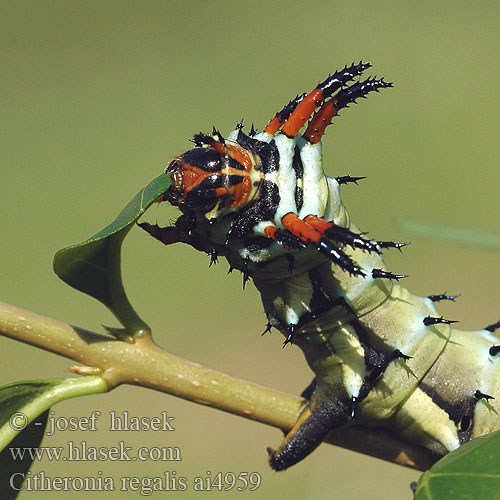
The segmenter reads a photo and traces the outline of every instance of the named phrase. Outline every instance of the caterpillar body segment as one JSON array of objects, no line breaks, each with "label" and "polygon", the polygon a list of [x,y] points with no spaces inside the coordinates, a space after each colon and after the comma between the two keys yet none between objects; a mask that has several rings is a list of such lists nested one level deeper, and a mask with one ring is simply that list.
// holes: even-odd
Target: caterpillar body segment
[{"label": "caterpillar body segment", "polygon": [[408,243],[372,240],[358,230],[350,219],[340,197],[340,186],[364,178],[344,175],[333,178],[324,174],[320,142],[327,126],[340,109],[373,91],[392,86],[381,79],[355,81],[370,65],[359,62],[334,73],[312,90],[293,99],[269,121],[263,131],[245,134],[241,123],[225,139],[215,129],[211,135],[196,134],[194,148],[176,157],[166,169],[172,176],[172,185],[162,197],[183,211],[173,227],[162,228],[146,223],[140,225],[153,236],[166,244],[182,241],[210,255],[211,262],[224,255],[231,267],[242,271],[244,284],[250,276],[260,293],[268,320],[266,332],[273,327],[284,333],[286,343],[301,347],[316,380],[307,390],[304,411],[277,450],[269,449],[269,462],[275,470],[284,470],[310,454],[332,430],[340,426],[361,426],[386,429],[403,442],[415,443],[441,456],[473,438],[500,428],[500,342],[493,332],[500,322],[473,333],[455,330],[453,320],[441,317],[435,306],[440,300],[454,300],[457,296],[444,294],[415,297],[398,282],[406,276],[388,271],[381,255],[386,249],[400,249]]}]

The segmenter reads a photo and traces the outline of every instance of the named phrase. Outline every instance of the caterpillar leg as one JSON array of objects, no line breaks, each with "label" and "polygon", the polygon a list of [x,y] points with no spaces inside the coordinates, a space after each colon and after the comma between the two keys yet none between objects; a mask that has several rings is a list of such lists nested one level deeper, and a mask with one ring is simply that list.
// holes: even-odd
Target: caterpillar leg
[{"label": "caterpillar leg", "polygon": [[327,401],[320,404],[313,409],[308,405],[302,412],[293,428],[286,436],[284,440],[276,450],[268,448],[270,466],[277,471],[284,470],[303,459],[318,447],[332,429],[347,423],[352,419],[353,409],[353,402],[346,403],[338,401]]}]

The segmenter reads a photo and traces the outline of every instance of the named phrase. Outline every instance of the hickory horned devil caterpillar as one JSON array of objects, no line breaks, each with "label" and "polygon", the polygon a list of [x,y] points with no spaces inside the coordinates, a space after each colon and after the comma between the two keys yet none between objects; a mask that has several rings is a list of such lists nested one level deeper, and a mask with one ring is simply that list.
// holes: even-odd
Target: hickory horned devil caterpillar
[{"label": "hickory horned devil caterpillar", "polygon": [[[381,256],[383,249],[400,248],[406,244],[367,239],[351,222],[340,197],[340,186],[362,178],[348,175],[334,178],[324,175],[321,137],[338,111],[371,92],[392,86],[382,79],[370,78],[347,85],[371,66],[360,62],[335,72],[308,94],[299,95],[278,112],[261,132],[244,133],[242,122],[225,138],[214,128],[212,135],[196,134],[193,140],[195,147],[173,159],[165,171],[172,176],[172,185],[161,197],[183,211],[174,226],[162,228],[144,222],[140,226],[165,244],[183,242],[210,254],[212,264],[222,254],[233,268],[243,272],[243,287],[250,276],[260,292],[268,321],[266,331],[274,326],[286,336],[285,342],[300,346],[316,378],[303,394],[308,401],[298,419],[277,450],[268,449],[270,465],[275,470],[284,470],[310,454],[335,427],[354,424],[386,428],[404,441],[416,443],[441,456],[475,437],[500,428],[500,400],[489,396],[500,394],[500,379],[496,356],[500,353],[499,339],[493,335],[500,322],[476,332],[459,332],[437,313],[434,302],[455,299],[445,294],[417,297],[397,283],[402,276],[387,271]],[[309,119],[304,134],[298,134]]]}]

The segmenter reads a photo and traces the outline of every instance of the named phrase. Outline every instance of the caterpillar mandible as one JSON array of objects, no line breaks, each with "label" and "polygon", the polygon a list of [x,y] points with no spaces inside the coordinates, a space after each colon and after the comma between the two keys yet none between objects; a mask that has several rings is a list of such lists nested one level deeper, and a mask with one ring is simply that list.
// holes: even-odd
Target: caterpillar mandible
[{"label": "caterpillar mandible", "polygon": [[308,456],[335,427],[350,425],[384,427],[404,440],[416,443],[441,456],[473,438],[500,428],[499,410],[500,379],[498,367],[499,339],[493,334],[500,322],[473,333],[459,331],[437,313],[435,302],[456,298],[445,294],[416,297],[398,283],[404,276],[388,272],[382,258],[383,249],[401,249],[406,243],[368,239],[351,222],[340,196],[340,185],[361,179],[347,175],[333,178],[324,175],[321,138],[337,112],[369,93],[393,86],[382,79],[371,78],[353,83],[371,64],[359,62],[335,72],[307,94],[297,95],[259,132],[244,133],[242,122],[225,138],[214,128],[212,134],[195,134],[194,148],[176,157],[165,170],[172,176],[172,184],[162,198],[183,211],[174,226],[161,228],[144,222],[140,226],[165,244],[183,242],[209,254],[211,264],[224,255],[232,268],[243,272],[243,287],[250,276],[261,294],[268,321],[266,331],[274,327],[283,332],[286,342],[300,346],[316,378],[303,394],[308,401],[296,423],[276,450],[268,449],[271,468],[282,471]]}]

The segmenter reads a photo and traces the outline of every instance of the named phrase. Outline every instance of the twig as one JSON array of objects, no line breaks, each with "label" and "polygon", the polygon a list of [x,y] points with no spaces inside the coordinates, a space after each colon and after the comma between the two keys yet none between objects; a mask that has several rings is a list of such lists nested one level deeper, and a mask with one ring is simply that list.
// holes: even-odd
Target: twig
[{"label": "twig", "polygon": [[[296,421],[304,400],[200,365],[174,355],[156,345],[148,333],[136,338],[136,343],[127,343],[114,338],[89,331],[0,302],[0,335],[14,339],[66,357],[82,365],[72,367],[71,371],[82,374],[99,372],[106,381],[109,391],[121,384],[139,385],[244,417],[288,431]],[[425,470],[436,461],[435,457],[420,447],[399,441],[383,430],[351,426],[337,430],[329,437],[328,442],[346,448],[419,470]]]}]

